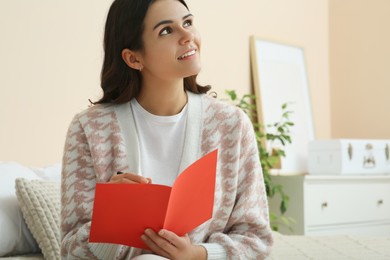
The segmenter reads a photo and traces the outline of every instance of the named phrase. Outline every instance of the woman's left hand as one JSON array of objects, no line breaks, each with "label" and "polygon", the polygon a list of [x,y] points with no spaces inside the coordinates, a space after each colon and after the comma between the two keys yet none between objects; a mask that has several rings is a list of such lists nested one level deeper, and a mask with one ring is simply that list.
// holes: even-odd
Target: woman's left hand
[{"label": "woman's left hand", "polygon": [[158,234],[151,229],[147,229],[144,234],[141,238],[151,251],[156,254],[174,260],[178,259],[182,260],[183,259],[187,260],[194,259],[207,259],[207,254],[206,249],[202,246],[196,245],[192,245],[190,240],[187,234],[181,237],[170,231],[164,229],[159,231]]}]

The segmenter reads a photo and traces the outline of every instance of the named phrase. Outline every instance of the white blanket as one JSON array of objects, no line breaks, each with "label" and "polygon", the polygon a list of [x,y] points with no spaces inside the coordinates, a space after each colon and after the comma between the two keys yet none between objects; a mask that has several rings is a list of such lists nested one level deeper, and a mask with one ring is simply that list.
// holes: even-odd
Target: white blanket
[{"label": "white blanket", "polygon": [[[302,236],[287,236],[276,233],[274,234],[275,242],[274,247],[270,257],[267,259],[274,260],[302,260],[306,259],[331,260],[342,260],[346,259],[365,260],[369,260],[373,259],[378,260],[390,260],[390,237],[369,237],[347,236],[320,236],[316,237]],[[43,256],[35,255],[33,256],[24,256],[4,258],[0,258],[0,259],[13,260],[42,260]]]},{"label": "white blanket", "polygon": [[352,236],[310,236],[288,236],[274,233],[275,242],[273,250],[269,259],[293,260],[312,259],[326,259],[333,260],[354,259],[365,260],[372,259],[379,260],[390,259],[390,237],[374,237]]}]

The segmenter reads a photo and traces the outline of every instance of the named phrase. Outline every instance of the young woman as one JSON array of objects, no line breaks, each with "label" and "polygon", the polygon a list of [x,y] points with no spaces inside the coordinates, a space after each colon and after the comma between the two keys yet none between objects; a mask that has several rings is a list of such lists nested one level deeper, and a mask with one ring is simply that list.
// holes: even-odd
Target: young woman
[{"label": "young woman", "polygon": [[[242,111],[233,106],[225,104],[205,94],[210,88],[196,84],[196,76],[201,69],[200,54],[200,36],[193,24],[194,19],[183,0],[115,0],[110,8],[105,26],[104,47],[105,54],[101,76],[102,98],[91,107],[75,116],[69,127],[64,152],[62,178],[62,214],[61,226],[62,250],[61,254],[64,259],[127,259],[148,253],[171,259],[263,259],[269,254],[272,243],[272,238],[269,223],[267,199],[253,129],[250,121]],[[211,219],[184,236],[179,236],[168,230],[158,230],[146,229],[141,238],[150,250],[144,250],[120,245],[88,243],[96,183],[108,182],[115,183],[150,183],[172,185],[178,174],[196,160],[217,148],[218,152],[216,186],[213,215]],[[123,201],[123,207],[131,207],[131,201]],[[118,170],[125,173],[117,175]],[[125,219],[117,221],[130,221]]]}]

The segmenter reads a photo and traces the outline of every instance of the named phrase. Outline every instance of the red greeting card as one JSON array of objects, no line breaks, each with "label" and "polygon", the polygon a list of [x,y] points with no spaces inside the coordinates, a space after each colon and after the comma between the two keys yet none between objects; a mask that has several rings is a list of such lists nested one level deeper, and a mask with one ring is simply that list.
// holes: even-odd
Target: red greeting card
[{"label": "red greeting card", "polygon": [[218,151],[214,150],[192,164],[179,175],[172,187],[153,184],[117,184],[101,183],[96,185],[95,196],[89,242],[96,242],[120,244],[140,248],[147,248],[140,237],[148,227],[156,231],[164,228],[181,236],[189,232],[212,217],[215,187],[217,157]]}]

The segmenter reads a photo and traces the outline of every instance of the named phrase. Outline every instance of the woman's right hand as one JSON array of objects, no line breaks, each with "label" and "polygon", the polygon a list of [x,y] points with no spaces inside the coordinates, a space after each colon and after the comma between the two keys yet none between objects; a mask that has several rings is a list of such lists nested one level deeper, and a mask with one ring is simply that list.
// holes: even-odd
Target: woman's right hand
[{"label": "woman's right hand", "polygon": [[151,183],[151,179],[150,178],[146,178],[142,176],[132,173],[122,173],[118,174],[114,174],[111,178],[108,183],[125,184],[149,184]]}]

